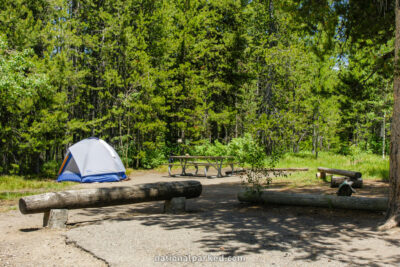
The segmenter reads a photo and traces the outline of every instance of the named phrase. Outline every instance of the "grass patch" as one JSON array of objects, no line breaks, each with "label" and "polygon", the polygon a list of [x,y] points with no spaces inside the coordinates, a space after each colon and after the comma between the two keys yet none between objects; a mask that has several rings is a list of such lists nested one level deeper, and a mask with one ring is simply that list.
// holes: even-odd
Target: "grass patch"
[{"label": "grass patch", "polygon": [[24,196],[47,192],[52,191],[58,191],[64,189],[73,185],[75,183],[67,182],[59,183],[54,180],[39,178],[30,178],[21,176],[9,175],[0,176],[0,196],[1,206],[5,205],[9,206],[15,204],[15,200],[19,198]]},{"label": "grass patch", "polygon": [[389,158],[383,159],[381,156],[372,154],[360,154],[355,157],[350,157],[329,152],[320,152],[317,160],[311,152],[301,152],[299,153],[289,153],[284,155],[276,165],[277,168],[292,167],[309,167],[309,172],[296,172],[289,175],[288,177],[284,178],[279,177],[273,180],[274,182],[285,181],[290,181],[290,186],[296,187],[306,185],[313,185],[324,184],[323,180],[316,178],[317,167],[323,167],[340,169],[358,171],[362,173],[363,179],[378,180],[382,180],[387,181],[389,176]]}]

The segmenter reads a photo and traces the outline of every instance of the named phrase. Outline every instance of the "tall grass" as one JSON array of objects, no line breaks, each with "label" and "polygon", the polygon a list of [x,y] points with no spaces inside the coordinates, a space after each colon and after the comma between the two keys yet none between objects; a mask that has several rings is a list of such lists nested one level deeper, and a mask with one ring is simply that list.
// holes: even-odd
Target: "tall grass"
[{"label": "tall grass", "polygon": [[389,173],[389,162],[388,158],[384,159],[380,156],[372,154],[361,153],[356,156],[347,156],[326,152],[320,152],[318,158],[316,159],[314,154],[310,152],[301,152],[297,153],[289,153],[284,155],[275,166],[279,168],[290,167],[309,167],[309,172],[297,172],[293,173],[286,178],[278,178],[274,180],[285,180],[289,179],[291,182],[291,186],[319,184],[324,182],[320,179],[316,178],[317,167],[323,167],[358,171],[362,173],[363,179],[380,180],[388,181]]}]

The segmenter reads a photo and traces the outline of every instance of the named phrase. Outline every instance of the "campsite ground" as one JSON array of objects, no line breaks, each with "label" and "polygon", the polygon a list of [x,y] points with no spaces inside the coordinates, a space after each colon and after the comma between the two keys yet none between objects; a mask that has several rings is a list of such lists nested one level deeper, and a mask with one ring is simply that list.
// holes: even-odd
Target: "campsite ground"
[{"label": "campsite ground", "polygon": [[[22,215],[16,210],[0,213],[0,266],[101,266],[105,265],[120,266],[154,266],[155,257],[168,255],[215,256],[225,256],[245,256],[246,264],[255,265],[299,266],[304,265],[318,266],[323,264],[329,266],[360,264],[379,265],[397,265],[400,261],[400,231],[396,229],[386,232],[377,232],[376,227],[384,218],[383,212],[369,212],[334,210],[308,207],[254,206],[239,203],[236,198],[236,194],[240,188],[240,177],[235,176],[226,178],[212,179],[189,177],[203,183],[203,192],[200,198],[188,200],[188,213],[179,215],[167,215],[162,213],[163,202],[158,202],[70,211],[68,228],[64,230],[51,230],[41,228],[42,214]],[[110,186],[120,186],[161,181],[188,180],[184,178],[173,178],[166,176],[166,172],[143,171],[132,173],[129,181],[107,184],[78,184],[72,188],[86,188]],[[335,193],[327,184],[321,183],[296,188],[288,186],[291,176],[274,181],[273,185],[276,189],[303,192]],[[387,183],[366,179],[365,188],[357,190],[357,195],[382,196],[387,195]],[[215,266],[214,262],[200,262],[200,266]]]}]

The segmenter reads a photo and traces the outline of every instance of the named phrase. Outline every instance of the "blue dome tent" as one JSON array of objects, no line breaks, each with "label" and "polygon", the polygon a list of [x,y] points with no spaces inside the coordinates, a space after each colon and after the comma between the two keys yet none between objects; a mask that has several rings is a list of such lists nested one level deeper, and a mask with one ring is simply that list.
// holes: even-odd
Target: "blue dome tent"
[{"label": "blue dome tent", "polygon": [[125,169],[121,160],[115,150],[103,140],[93,137],[83,140],[69,147],[66,155],[58,173],[58,182],[65,181],[72,181],[85,183],[100,182],[114,182],[122,180],[126,178]]}]

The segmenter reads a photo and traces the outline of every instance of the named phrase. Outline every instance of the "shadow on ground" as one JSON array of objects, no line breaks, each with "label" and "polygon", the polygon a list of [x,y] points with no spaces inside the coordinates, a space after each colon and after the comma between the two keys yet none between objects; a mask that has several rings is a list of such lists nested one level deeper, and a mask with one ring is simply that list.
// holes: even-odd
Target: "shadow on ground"
[{"label": "shadow on ground", "polygon": [[376,227],[382,222],[384,217],[382,213],[325,209],[308,207],[265,206],[255,206],[239,203],[235,196],[240,188],[238,183],[203,186],[203,193],[200,198],[188,200],[188,213],[180,215],[170,215],[162,213],[163,202],[143,203],[132,205],[87,209],[76,212],[76,218],[86,218],[70,224],[71,228],[85,225],[102,224],[104,220],[115,221],[140,221],[142,225],[162,227],[164,230],[185,229],[204,232],[203,238],[197,241],[205,253],[222,252],[225,256],[240,255],[263,254],[272,251],[287,252],[294,256],[294,260],[313,262],[319,259],[338,260],[344,264],[393,265],[400,263],[400,253],[388,256],[387,249],[396,250],[400,245],[399,234],[392,235],[376,231]]}]

